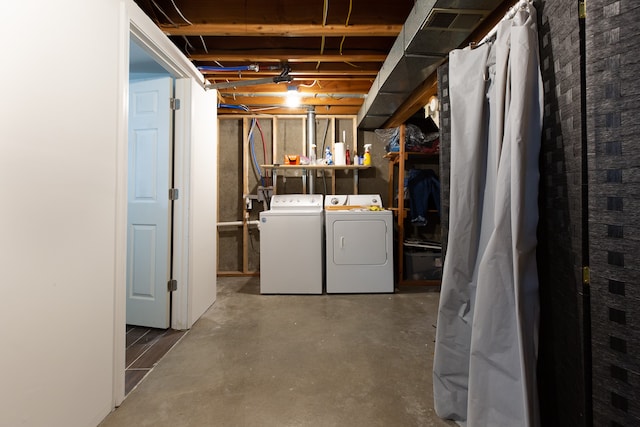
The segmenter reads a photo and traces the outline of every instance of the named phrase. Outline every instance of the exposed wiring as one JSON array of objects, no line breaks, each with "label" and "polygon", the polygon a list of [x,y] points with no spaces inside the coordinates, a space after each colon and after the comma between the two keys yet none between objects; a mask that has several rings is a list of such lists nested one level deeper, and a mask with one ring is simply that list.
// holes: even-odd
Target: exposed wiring
[{"label": "exposed wiring", "polygon": [[193,25],[182,13],[175,3],[174,0],[171,0],[171,2],[175,9],[179,15],[187,24],[192,25]]},{"label": "exposed wiring", "polygon": [[[263,153],[264,163],[268,165],[267,150],[266,143],[265,141],[264,134],[260,125],[259,120],[256,119],[256,123],[261,137],[263,148]],[[268,181],[269,176],[269,172],[265,170],[265,175]],[[263,185],[264,187],[264,182]]]},{"label": "exposed wiring", "polygon": [[219,103],[217,108],[236,109],[248,112],[250,110],[249,109],[246,105],[228,104],[223,103]]},{"label": "exposed wiring", "polygon": [[264,188],[265,185],[265,181],[258,163],[255,151],[255,145],[253,133],[257,120],[258,119],[254,118],[252,120],[248,138],[250,146],[250,149],[254,165],[258,175],[261,183]]},{"label": "exposed wiring", "polygon": [[208,66],[198,66],[197,68],[202,71],[228,72],[239,71],[259,71],[259,66],[256,64],[249,64],[251,65],[239,66],[228,67]]},{"label": "exposed wiring", "polygon": [[270,107],[255,108],[251,109],[251,112],[259,112],[266,111],[283,108],[280,106],[272,106]]},{"label": "exposed wiring", "polygon": [[314,80],[312,84],[300,84],[297,86],[301,87],[310,88],[318,84],[318,80]]},{"label": "exposed wiring", "polygon": [[[323,17],[322,26],[325,27],[328,13],[328,0],[324,0],[323,13]],[[322,56],[324,52],[325,42],[325,37],[323,34],[321,38],[321,42],[320,55]],[[316,66],[316,70],[319,69],[321,61],[319,59]]]},{"label": "exposed wiring", "polygon": [[183,35],[182,38],[184,39],[185,43],[185,52],[187,52],[190,50],[187,48],[191,48],[192,51],[195,51],[195,49],[191,44],[187,38],[187,37]]},{"label": "exposed wiring", "polygon": [[[349,4],[349,8],[347,16],[345,23],[345,27],[348,27],[349,20],[351,15],[353,3],[352,4],[352,0],[350,0]],[[339,51],[340,55],[342,55],[343,45],[346,38],[346,35],[343,35],[340,45]]]},{"label": "exposed wiring", "polygon": [[153,5],[158,9],[158,10],[170,23],[171,24],[176,27],[179,27],[179,25],[174,22],[164,11],[155,1],[156,0],[151,0]]},{"label": "exposed wiring", "polygon": [[199,36],[203,46],[205,53],[209,54],[208,53],[208,49],[206,45],[205,41],[202,35]]}]

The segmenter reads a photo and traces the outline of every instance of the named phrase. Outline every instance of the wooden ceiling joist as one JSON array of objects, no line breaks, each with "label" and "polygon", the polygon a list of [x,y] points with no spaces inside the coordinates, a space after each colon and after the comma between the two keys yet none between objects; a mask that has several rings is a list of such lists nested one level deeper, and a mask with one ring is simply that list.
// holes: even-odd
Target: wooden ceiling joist
[{"label": "wooden ceiling joist", "polygon": [[[370,86],[370,82],[347,80],[342,80],[336,80],[328,81],[320,80],[313,84],[301,85],[301,82],[295,80],[291,83],[283,83],[277,84],[275,83],[252,86],[250,92],[257,93],[267,93],[286,92],[289,86],[295,86],[302,93],[322,93],[333,94],[337,93],[360,94],[366,94]],[[238,87],[237,89],[231,88],[220,89],[222,93],[243,93],[249,90]],[[225,82],[225,80],[219,79],[208,79],[212,84]]]},{"label": "wooden ceiling joist", "polygon": [[[273,115],[299,115],[306,114],[308,107],[305,105],[293,108],[292,107],[270,106],[255,106],[249,105],[250,110],[248,113],[259,113]],[[316,116],[329,115],[335,116],[340,115],[356,115],[360,107],[356,106],[315,106]],[[243,115],[247,113],[240,110],[219,108],[218,113],[220,115]],[[237,104],[235,101],[231,104]]]},{"label": "wooden ceiling joist", "polygon": [[170,36],[249,36],[262,37],[266,36],[283,37],[320,37],[324,36],[333,37],[351,36],[380,37],[397,37],[403,25],[367,25],[363,24],[346,26],[342,25],[296,24],[194,24],[183,26],[162,26],[161,28],[164,33]]},{"label": "wooden ceiling joist", "polygon": [[[319,106],[323,105],[334,106],[349,106],[360,107],[365,100],[362,98],[353,98],[349,97],[341,98],[305,96],[304,93],[300,99],[300,103],[304,105],[310,105]],[[274,96],[262,96],[258,97],[248,96],[237,96],[235,97],[225,97],[225,103],[231,103],[245,105],[261,106],[278,105],[283,105],[283,98]]]},{"label": "wooden ceiling joist", "polygon": [[192,54],[188,57],[194,61],[244,62],[252,62],[256,63],[271,62],[286,62],[293,63],[316,62],[320,61],[325,63],[330,62],[372,62],[383,63],[386,57],[385,53],[357,52],[347,52],[343,54],[322,54],[318,51],[314,52],[284,51],[243,51],[241,52],[212,52],[204,54]]}]

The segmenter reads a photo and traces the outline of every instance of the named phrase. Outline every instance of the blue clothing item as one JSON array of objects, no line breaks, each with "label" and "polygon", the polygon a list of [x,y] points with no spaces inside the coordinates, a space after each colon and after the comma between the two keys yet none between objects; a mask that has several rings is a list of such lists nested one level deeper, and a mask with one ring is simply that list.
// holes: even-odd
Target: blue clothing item
[{"label": "blue clothing item", "polygon": [[405,186],[408,190],[410,203],[410,214],[412,223],[427,225],[427,213],[431,202],[440,215],[441,208],[440,199],[440,183],[437,175],[432,169],[409,169],[408,175],[405,179]]}]

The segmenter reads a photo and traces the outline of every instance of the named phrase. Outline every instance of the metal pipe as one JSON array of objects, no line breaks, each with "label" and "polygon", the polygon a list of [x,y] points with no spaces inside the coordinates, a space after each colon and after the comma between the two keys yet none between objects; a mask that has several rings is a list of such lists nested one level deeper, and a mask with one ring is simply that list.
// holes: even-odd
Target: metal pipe
[{"label": "metal pipe", "polygon": [[[315,116],[316,118],[315,109],[313,106],[309,106],[307,112],[307,143],[308,141],[307,157],[312,158],[311,154],[313,150],[317,150],[316,141],[316,129]],[[314,171],[313,169],[308,171],[309,194],[314,194],[315,169]],[[316,154],[315,158],[317,158],[317,151]]]}]

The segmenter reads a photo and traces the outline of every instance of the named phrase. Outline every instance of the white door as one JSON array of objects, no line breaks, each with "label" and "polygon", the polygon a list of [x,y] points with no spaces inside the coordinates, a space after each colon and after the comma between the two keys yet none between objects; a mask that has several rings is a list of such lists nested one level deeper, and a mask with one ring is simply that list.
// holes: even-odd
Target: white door
[{"label": "white door", "polygon": [[170,324],[170,302],[168,288],[170,257],[170,214],[168,194],[170,182],[172,112],[169,105],[173,90],[172,77],[163,77],[150,80],[130,81],[129,113],[127,261],[127,287],[126,318],[127,324],[160,328],[168,328]]}]

